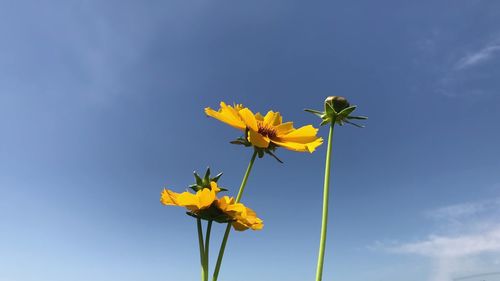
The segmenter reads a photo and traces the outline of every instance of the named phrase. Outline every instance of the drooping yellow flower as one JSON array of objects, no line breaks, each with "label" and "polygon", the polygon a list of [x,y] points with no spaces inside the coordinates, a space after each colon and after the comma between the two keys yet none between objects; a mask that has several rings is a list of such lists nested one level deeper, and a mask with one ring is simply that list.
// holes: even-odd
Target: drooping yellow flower
[{"label": "drooping yellow flower", "polygon": [[167,189],[162,191],[160,200],[162,204],[167,205],[184,207],[189,210],[189,214],[196,217],[209,220],[214,220],[220,222],[231,222],[236,231],[243,231],[248,229],[259,230],[263,228],[263,221],[259,218],[253,210],[240,203],[236,203],[233,197],[224,196],[218,200],[217,193],[221,191],[216,182],[210,181],[210,188],[203,188],[199,190],[194,194],[189,192],[177,193]]},{"label": "drooping yellow flower", "polygon": [[257,230],[261,230],[264,225],[262,219],[258,218],[255,212],[241,203],[235,203],[235,199],[231,197],[225,196],[216,201],[217,207],[229,216],[232,220],[232,225],[236,231],[243,231],[248,229]]},{"label": "drooping yellow flower", "polygon": [[205,108],[205,113],[209,116],[247,133],[246,137],[249,142],[256,147],[265,149],[274,146],[282,147],[290,150],[302,152],[308,152],[312,153],[316,148],[322,144],[323,140],[317,136],[317,129],[310,125],[303,126],[297,129],[293,127],[293,122],[287,122],[283,123],[281,114],[278,112],[270,111],[264,116],[259,113],[255,114],[249,109],[240,105],[230,106],[221,101],[219,110],[215,111],[209,107]]}]

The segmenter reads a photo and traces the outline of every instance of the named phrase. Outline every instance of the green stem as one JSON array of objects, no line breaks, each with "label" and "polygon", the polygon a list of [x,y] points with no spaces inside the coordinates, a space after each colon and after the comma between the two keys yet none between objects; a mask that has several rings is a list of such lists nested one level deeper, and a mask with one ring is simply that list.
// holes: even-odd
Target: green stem
[{"label": "green stem", "polygon": [[248,178],[253,166],[255,160],[258,153],[257,154],[257,150],[255,150],[250,161],[244,176],[241,183],[236,199],[236,203],[240,202],[242,196],[247,182]]},{"label": "green stem", "polygon": [[208,272],[205,271],[204,262],[204,246],[201,219],[199,218],[197,218],[197,224],[198,236],[200,253],[201,273],[201,275],[202,281],[205,281],[205,276],[208,276]]},{"label": "green stem", "polygon": [[[226,228],[217,259],[216,266],[214,270],[212,281],[217,281],[225,249],[231,228],[231,223],[228,223],[226,227]],[[248,166],[245,174],[242,180],[237,197],[236,198],[236,203],[240,202],[241,198],[251,171],[255,160],[257,155],[257,150],[254,150],[254,152]]]},{"label": "green stem", "polygon": [[328,143],[326,158],[325,168],[324,189],[323,201],[322,220],[321,234],[316,275],[316,281],[321,281],[322,278],[324,259],[326,240],[327,231],[328,215],[329,191],[330,173],[331,153],[332,149],[332,142],[334,130],[334,126],[335,122],[333,121],[331,124],[329,132]]},{"label": "green stem", "polygon": [[210,220],[207,225],[205,241],[204,256],[204,266],[205,270],[204,271],[205,275],[204,277],[204,281],[208,281],[208,275],[209,269],[208,271],[209,265],[209,245],[211,230],[212,225],[212,221]]}]

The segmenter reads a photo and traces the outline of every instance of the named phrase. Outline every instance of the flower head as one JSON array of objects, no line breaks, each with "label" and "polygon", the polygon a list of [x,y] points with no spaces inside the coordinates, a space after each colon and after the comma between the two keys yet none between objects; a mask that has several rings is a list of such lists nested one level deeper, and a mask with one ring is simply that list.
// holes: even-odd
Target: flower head
[{"label": "flower head", "polygon": [[317,129],[310,125],[304,126],[297,129],[293,127],[293,122],[287,122],[283,123],[282,117],[279,112],[270,111],[264,116],[259,113],[254,114],[251,110],[240,104],[231,106],[221,102],[219,111],[215,111],[209,107],[205,108],[205,112],[207,115],[245,132],[245,139],[242,141],[247,141],[256,148],[273,150],[277,147],[281,147],[295,151],[312,153],[323,142],[322,138],[317,136]]},{"label": "flower head", "polygon": [[235,230],[241,231],[249,229],[255,230],[259,230],[263,228],[263,221],[259,218],[253,210],[240,203],[236,203],[234,197],[223,196],[221,199],[217,198],[217,194],[226,190],[218,186],[217,181],[220,177],[220,174],[214,178],[210,178],[210,173],[209,169],[202,180],[195,172],[196,184],[189,187],[196,193],[187,192],[177,193],[168,189],[164,189],[161,193],[161,197],[160,202],[165,205],[183,207],[187,209],[187,214],[194,217],[210,221],[215,221],[221,223],[225,223],[230,222]]}]

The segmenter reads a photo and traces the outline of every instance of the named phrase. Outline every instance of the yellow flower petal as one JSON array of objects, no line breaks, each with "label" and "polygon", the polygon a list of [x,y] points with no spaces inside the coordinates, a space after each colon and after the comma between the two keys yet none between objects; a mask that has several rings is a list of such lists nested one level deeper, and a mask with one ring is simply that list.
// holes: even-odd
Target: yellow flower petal
[{"label": "yellow flower petal", "polygon": [[249,130],[248,135],[248,141],[250,141],[254,146],[262,148],[266,148],[269,146],[270,140],[268,137],[265,137],[258,133],[258,132],[251,130]]},{"label": "yellow flower petal", "polygon": [[258,131],[257,121],[253,113],[247,108],[243,108],[243,109],[239,111],[239,114],[246,125],[247,128],[251,130]]},{"label": "yellow flower petal", "polygon": [[324,139],[320,138],[316,140],[307,144],[306,143],[307,147],[307,148],[310,153],[314,152],[316,148],[320,146],[323,142],[323,140]]},{"label": "yellow flower petal", "polygon": [[271,111],[267,111],[269,112],[264,116],[264,118],[263,122],[265,126],[272,126],[275,121],[275,112]]},{"label": "yellow flower petal", "polygon": [[198,209],[203,209],[208,207],[213,203],[216,198],[215,191],[207,188],[203,188],[203,189],[198,191],[196,194],[197,200],[198,200],[198,204],[197,205]]},{"label": "yellow flower petal", "polygon": [[285,135],[289,133],[294,130],[293,123],[294,122],[285,122],[287,123],[283,123],[275,127],[276,132],[278,137]]},{"label": "yellow flower petal", "polygon": [[244,131],[246,128],[246,124],[237,116],[235,116],[234,112],[227,106],[222,107],[223,102],[222,104],[221,102],[221,108],[218,112],[214,110],[209,107],[205,108],[205,114],[227,124],[233,127]]},{"label": "yellow flower petal", "polygon": [[232,222],[232,224],[233,228],[237,231],[243,231],[248,229],[249,228],[248,226],[244,224],[239,221],[236,221]]},{"label": "yellow flower petal", "polygon": [[259,112],[255,114],[255,116],[256,120],[260,121],[264,121],[264,116]]},{"label": "yellow flower petal", "polygon": [[182,192],[177,198],[177,205],[180,206],[185,207],[191,211],[195,211],[199,209],[198,204],[199,206],[199,201],[197,196],[196,195],[189,192]]},{"label": "yellow flower petal", "polygon": [[212,181],[210,183],[211,190],[212,190],[216,193],[220,192],[221,190],[218,186],[216,182]]},{"label": "yellow flower petal", "polygon": [[164,189],[161,194],[161,198],[160,200],[162,204],[167,205],[178,205],[177,202],[177,197],[180,195],[170,190]]},{"label": "yellow flower petal", "polygon": [[225,211],[230,204],[234,203],[234,198],[227,196],[223,196],[223,197],[217,200],[216,199],[216,203],[217,207],[223,211]]},{"label": "yellow flower petal", "polygon": [[311,125],[307,125],[292,131],[285,135],[280,136],[278,140],[287,142],[287,141],[303,143],[314,141],[319,138],[316,135],[318,130]]},{"label": "yellow flower petal", "polygon": [[277,126],[281,124],[282,124],[282,117],[280,113],[278,112],[276,112],[272,123],[273,126]]},{"label": "yellow flower petal", "polygon": [[220,107],[222,111],[230,113],[234,118],[239,119],[240,119],[240,117],[238,113],[240,109],[239,109],[240,107],[233,108],[232,106],[225,105],[227,104],[223,102],[220,102]]},{"label": "yellow flower petal", "polygon": [[310,152],[307,146],[307,144],[291,142],[282,142],[274,140],[272,142],[277,145],[284,148],[295,151],[302,152]]}]

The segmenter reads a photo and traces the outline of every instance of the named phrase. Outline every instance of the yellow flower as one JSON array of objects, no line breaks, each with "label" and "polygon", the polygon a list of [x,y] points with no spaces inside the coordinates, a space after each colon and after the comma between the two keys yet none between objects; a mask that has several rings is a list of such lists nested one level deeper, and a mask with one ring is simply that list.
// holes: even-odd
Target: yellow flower
[{"label": "yellow flower", "polygon": [[216,201],[217,207],[231,218],[234,229],[238,231],[243,231],[249,229],[256,230],[260,230],[264,227],[263,222],[260,218],[258,218],[255,212],[241,203],[235,203],[234,198],[225,196]]},{"label": "yellow flower", "polygon": [[221,101],[219,110],[215,111],[209,107],[205,108],[205,113],[209,116],[225,123],[233,127],[248,133],[246,137],[249,142],[256,147],[265,149],[271,146],[279,146],[290,150],[302,152],[308,152],[312,153],[323,142],[322,138],[317,137],[317,129],[310,125],[304,126],[297,129],[293,128],[293,122],[287,122],[283,123],[281,114],[279,112],[269,111],[264,117],[259,113],[254,114],[251,110],[241,105],[230,106]]},{"label": "yellow flower", "polygon": [[243,231],[248,229],[259,230],[263,228],[263,221],[259,218],[253,210],[240,203],[236,203],[234,198],[226,196],[218,199],[216,195],[220,190],[216,183],[212,181],[211,188],[205,188],[201,189],[194,194],[189,192],[177,193],[167,189],[164,189],[161,194],[161,203],[165,205],[177,206],[184,207],[189,210],[189,215],[208,220],[213,220],[222,223],[230,222],[236,231]]}]

